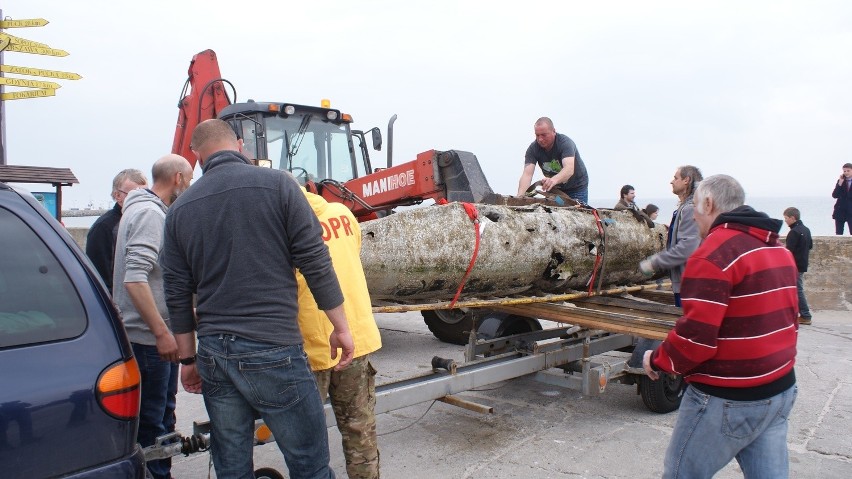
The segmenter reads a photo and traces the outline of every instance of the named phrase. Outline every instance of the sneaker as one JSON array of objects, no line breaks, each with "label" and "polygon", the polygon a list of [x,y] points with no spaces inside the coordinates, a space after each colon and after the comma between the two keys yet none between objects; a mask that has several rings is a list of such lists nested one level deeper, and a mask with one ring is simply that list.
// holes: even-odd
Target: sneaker
[{"label": "sneaker", "polygon": [[808,318],[799,316],[798,319],[798,323],[804,325],[810,325],[812,324],[812,320],[809,316]]}]

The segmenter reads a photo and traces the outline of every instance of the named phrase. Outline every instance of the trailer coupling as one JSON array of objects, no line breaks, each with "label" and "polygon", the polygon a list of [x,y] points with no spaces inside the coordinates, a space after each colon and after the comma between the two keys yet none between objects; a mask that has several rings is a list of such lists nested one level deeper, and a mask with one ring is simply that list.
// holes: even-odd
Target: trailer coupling
[{"label": "trailer coupling", "polygon": [[153,445],[144,448],[143,451],[146,461],[165,459],[181,454],[188,457],[191,454],[208,450],[210,446],[210,433],[196,433],[190,436],[183,437],[177,432],[171,433],[158,437]]}]

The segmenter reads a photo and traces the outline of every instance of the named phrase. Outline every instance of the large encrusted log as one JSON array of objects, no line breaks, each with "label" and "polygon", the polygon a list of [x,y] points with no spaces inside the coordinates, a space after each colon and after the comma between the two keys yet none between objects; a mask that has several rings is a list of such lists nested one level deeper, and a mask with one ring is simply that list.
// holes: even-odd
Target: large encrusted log
[{"label": "large encrusted log", "polygon": [[[538,205],[518,207],[477,204],[481,237],[475,265],[465,283],[462,296],[502,295],[519,293],[562,292],[571,289],[587,289],[595,269],[596,258],[601,254],[601,265],[598,269],[595,284],[609,285],[641,282],[647,279],[638,270],[638,263],[646,257],[664,248],[666,231],[662,224],[650,228],[625,211],[598,210],[604,234],[600,233],[593,211],[576,207],[553,207]],[[372,299],[408,300],[439,299],[450,300],[455,294],[474,255],[476,233],[472,221],[461,204],[454,203],[443,206],[432,206],[404,211],[361,224],[363,241],[361,256]]]}]

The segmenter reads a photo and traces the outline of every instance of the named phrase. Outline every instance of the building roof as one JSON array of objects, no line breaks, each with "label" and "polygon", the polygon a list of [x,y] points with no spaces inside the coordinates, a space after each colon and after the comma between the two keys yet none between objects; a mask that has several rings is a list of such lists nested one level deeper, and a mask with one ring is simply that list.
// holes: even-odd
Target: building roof
[{"label": "building roof", "polygon": [[68,186],[79,183],[79,181],[69,168],[60,168],[14,165],[0,165],[0,181],[7,182],[30,183],[48,183],[53,185]]}]

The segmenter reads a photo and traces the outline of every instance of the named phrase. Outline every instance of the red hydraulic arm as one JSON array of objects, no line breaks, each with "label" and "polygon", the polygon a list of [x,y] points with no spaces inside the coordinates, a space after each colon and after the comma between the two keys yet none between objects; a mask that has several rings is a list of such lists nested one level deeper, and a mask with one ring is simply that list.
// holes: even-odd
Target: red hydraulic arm
[{"label": "red hydraulic arm", "polygon": [[353,179],[342,184],[322,180],[322,196],[328,200],[342,203],[347,206],[360,221],[376,218],[376,211],[390,209],[397,206],[417,204],[427,199],[469,202],[490,202],[494,195],[475,156],[471,153],[455,150],[440,152],[433,149],[417,155],[416,160],[376,171],[365,176]]},{"label": "red hydraulic arm", "polygon": [[208,49],[193,56],[188,72],[188,78],[184,86],[181,99],[178,105],[179,113],[172,149],[172,153],[178,154],[187,159],[194,168],[196,161],[195,157],[190,148],[190,144],[192,133],[197,125],[204,120],[217,118],[220,111],[232,103],[225,91],[223,82],[228,80],[222,80],[216,55],[214,51]]},{"label": "red hydraulic arm", "polygon": [[358,197],[361,201],[348,195],[335,185],[325,183],[322,193],[327,200],[344,203],[360,221],[374,217],[372,208],[379,209],[388,208],[406,203],[408,199],[412,205],[428,198],[438,199],[445,196],[444,188],[435,182],[435,169],[433,164],[436,160],[434,149],[417,155],[417,160],[376,171],[375,173],[351,180],[344,183],[345,188]]}]

